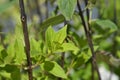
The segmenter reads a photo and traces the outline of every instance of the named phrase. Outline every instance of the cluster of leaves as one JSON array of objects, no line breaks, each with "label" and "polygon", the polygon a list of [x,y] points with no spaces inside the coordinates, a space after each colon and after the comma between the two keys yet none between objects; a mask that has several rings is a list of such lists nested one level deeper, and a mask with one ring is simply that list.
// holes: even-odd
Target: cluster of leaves
[{"label": "cluster of leaves", "polygon": [[[91,65],[90,60],[92,55],[87,43],[87,42],[81,22],[76,8],[77,0],[50,0],[50,5],[55,5],[53,3],[57,2],[58,10],[61,14],[56,15],[55,11],[52,11],[51,17],[45,20],[36,28],[40,30],[38,30],[37,31],[35,27],[36,32],[33,31],[33,23],[32,25],[30,24],[29,30],[30,36],[29,34],[30,46],[30,52],[32,61],[33,75],[34,79],[37,80],[56,80],[60,78],[62,78],[68,80],[90,80],[91,74]],[[98,63],[103,62],[104,62],[109,66],[114,68],[114,72],[118,75],[120,75],[119,68],[115,68],[119,66],[120,65],[116,65],[119,61],[120,60],[114,58],[115,56],[119,58],[120,56],[120,52],[119,48],[120,42],[119,31],[118,33],[119,27],[119,21],[117,22],[113,23],[114,19],[115,16],[111,16],[115,14],[116,13],[109,13],[113,11],[111,11],[111,7],[103,12],[105,8],[105,3],[101,0],[97,2],[96,0],[89,0],[90,4],[95,5],[95,1],[96,3],[96,8],[100,7],[100,18],[98,19],[90,19],[90,24],[92,31],[93,37],[92,35],[94,46],[93,45],[95,51],[96,51]],[[0,48],[0,80],[28,80],[27,71],[28,70],[26,58],[24,47],[24,39],[23,35],[22,28],[19,21],[18,25],[16,26],[14,34],[10,34],[5,35],[3,41],[1,38]],[[10,6],[11,6],[17,2],[16,0],[14,0],[7,2],[6,5],[0,5],[0,12],[2,13]],[[58,26],[57,29],[53,29],[56,28],[54,26],[59,24],[62,23],[66,22],[67,20],[67,25],[64,25],[60,30]],[[61,63],[63,60],[61,60],[61,54],[65,54],[64,59],[64,67],[61,66]],[[119,4],[115,4],[117,5],[117,11],[120,12],[120,8]],[[85,9],[91,7],[89,4],[88,6],[83,9]],[[110,56],[106,54],[106,53],[110,52],[111,54]],[[112,1],[110,1],[111,6],[113,6]],[[104,51],[104,54],[101,54],[101,51]],[[116,16],[118,19],[119,20],[120,16]],[[2,36],[2,33],[0,32],[0,37]],[[18,13],[16,13],[17,18],[18,17]],[[97,4],[97,3],[101,3],[102,5]],[[84,4],[82,0],[81,1],[81,3]],[[116,2],[120,4],[120,1]],[[37,34],[37,38],[36,40],[36,36]],[[116,64],[113,62],[117,62]],[[2,30],[0,27],[1,32]]]}]

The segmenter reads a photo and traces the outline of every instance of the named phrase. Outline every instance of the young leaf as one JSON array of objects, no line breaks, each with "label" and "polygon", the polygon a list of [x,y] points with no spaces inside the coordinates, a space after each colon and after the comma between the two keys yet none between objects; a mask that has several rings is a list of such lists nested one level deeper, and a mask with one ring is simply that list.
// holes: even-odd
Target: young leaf
[{"label": "young leaf", "polygon": [[14,47],[16,48],[14,48],[15,50],[16,59],[15,60],[17,64],[21,64],[22,62],[26,57],[25,56],[24,49],[24,45],[22,40],[20,39],[16,39]]},{"label": "young leaf", "polygon": [[32,57],[34,57],[38,55],[42,52],[41,49],[40,44],[42,44],[38,41],[36,41],[33,37],[30,41],[30,43],[31,47],[30,45],[31,50],[30,48],[31,56]]},{"label": "young leaf", "polygon": [[53,46],[53,41],[55,36],[55,32],[52,28],[51,26],[49,27],[48,28],[45,35],[46,43],[49,50],[53,51],[53,48],[52,50]]},{"label": "young leaf", "polygon": [[62,44],[65,39],[67,35],[67,25],[65,26],[57,32],[55,36],[54,41],[59,43]]},{"label": "young leaf", "polygon": [[78,46],[77,48],[73,43],[64,43],[60,46],[62,47],[60,48],[55,52],[61,52],[70,51],[74,51],[72,52],[76,55],[79,50]]},{"label": "young leaf", "polygon": [[64,71],[60,66],[60,64],[59,66],[56,62],[52,61],[45,61],[42,65],[41,63],[41,67],[46,71],[47,71],[55,76],[59,77],[64,78],[66,79],[67,77]]},{"label": "young leaf", "polygon": [[6,50],[4,50],[0,53],[3,54],[4,54],[4,59],[3,59],[5,64],[10,64],[15,56],[15,54],[14,43],[10,43]]},{"label": "young leaf", "polygon": [[63,15],[65,16],[66,20],[70,20],[71,19],[74,12],[76,6],[77,0],[57,0],[57,3],[60,10]]},{"label": "young leaf", "polygon": [[7,53],[12,57],[16,56],[15,55],[14,43],[15,43],[15,42],[12,43],[10,43],[7,49]]}]

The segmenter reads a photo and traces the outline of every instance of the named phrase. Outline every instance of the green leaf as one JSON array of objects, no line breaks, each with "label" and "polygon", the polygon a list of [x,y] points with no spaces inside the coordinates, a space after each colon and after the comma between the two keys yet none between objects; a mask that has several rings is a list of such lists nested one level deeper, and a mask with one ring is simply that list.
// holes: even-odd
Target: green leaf
[{"label": "green leaf", "polygon": [[70,20],[71,19],[74,12],[76,6],[77,0],[57,0],[57,3],[60,10],[63,15],[65,16],[66,20]]},{"label": "green leaf", "polygon": [[16,55],[15,60],[17,64],[21,64],[24,59],[26,59],[26,58],[24,50],[24,45],[22,40],[20,39],[16,39],[14,47],[15,49],[15,57]]},{"label": "green leaf", "polygon": [[4,65],[6,66],[0,69],[7,72],[5,73],[11,73],[11,79],[14,80],[21,80],[21,79],[20,75],[21,77],[20,70],[18,67],[19,66],[8,64],[6,65]]},{"label": "green leaf", "polygon": [[2,45],[0,45],[0,52],[4,49]]},{"label": "green leaf", "polygon": [[[98,49],[100,47],[98,46],[93,46],[94,50],[95,53]],[[92,53],[91,54],[91,49],[89,47],[88,52],[88,54],[91,55]]]},{"label": "green leaf", "polygon": [[74,36],[73,39],[77,45],[78,46],[82,48],[86,46],[87,45],[87,41],[85,40],[84,35],[80,36],[75,32],[73,32],[71,36]]},{"label": "green leaf", "polygon": [[42,65],[41,63],[41,67],[46,71],[47,71],[57,77],[65,78],[66,80],[67,77],[64,71],[60,66],[60,64],[59,66],[56,62],[52,61],[45,61]]},{"label": "green leaf", "polygon": [[46,20],[40,25],[41,29],[44,29],[51,25],[54,26],[52,25],[56,25],[65,21],[65,20],[64,16],[60,14],[61,15],[59,15],[49,18]]},{"label": "green leaf", "polygon": [[14,43],[10,43],[6,50],[4,49],[2,50],[0,56],[1,56],[1,60],[5,63],[2,65],[0,66],[5,66],[6,64],[10,64],[13,60],[15,56],[15,54]]},{"label": "green leaf", "polygon": [[76,68],[81,66],[87,62],[91,57],[93,55],[89,55],[84,52],[82,52],[78,57],[75,63],[75,66],[73,67],[77,67]]},{"label": "green leaf", "polygon": [[4,48],[0,53],[0,67],[4,67],[5,66],[6,58],[8,55],[8,54]]},{"label": "green leaf", "polygon": [[1,51],[0,58],[4,60],[5,58],[6,56],[7,58],[8,54],[5,49]]},{"label": "green leaf", "polygon": [[72,52],[76,55],[79,50],[78,46],[77,48],[73,43],[64,43],[60,46],[62,47],[60,48],[55,52],[61,52],[70,51],[74,51]]},{"label": "green leaf", "polygon": [[33,38],[31,38],[30,41],[30,47],[31,57],[33,57],[37,56],[41,53],[41,49],[40,44],[42,44],[38,41],[37,41]]},{"label": "green leaf", "polygon": [[[59,43],[54,41],[53,44],[53,52],[59,52],[56,50],[62,49],[61,45],[63,45]],[[61,50],[61,52],[62,52],[62,51]]]},{"label": "green leaf", "polygon": [[65,26],[57,32],[55,36],[54,41],[59,43],[62,44],[65,39],[67,35],[67,25]]},{"label": "green leaf", "polygon": [[12,62],[13,58],[15,57],[15,53],[14,42],[12,44],[11,42],[7,48],[7,51],[8,55],[4,60],[5,64],[10,64],[8,63]]},{"label": "green leaf", "polygon": [[117,27],[112,21],[108,20],[97,20],[96,23],[104,29],[109,28],[110,28],[111,32],[114,31],[118,30],[117,29]]},{"label": "green leaf", "polygon": [[7,53],[12,57],[16,56],[15,55],[14,42],[12,43],[10,43],[7,49]]},{"label": "green leaf", "polygon": [[17,68],[17,66],[16,65],[8,64],[6,65],[4,66],[6,67],[1,68],[4,70],[9,73],[10,73],[16,70]]},{"label": "green leaf", "polygon": [[[91,51],[90,53],[90,49],[89,48],[87,52],[83,51],[80,53],[81,54],[77,56],[74,67],[76,67],[76,68],[81,66],[87,62],[92,56]],[[96,46],[96,48],[97,48],[97,47]]]},{"label": "green leaf", "polygon": [[11,74],[11,79],[14,80],[21,80],[21,75],[20,70],[21,69],[18,68],[14,69],[14,70]]},{"label": "green leaf", "polygon": [[0,70],[0,76],[4,77],[5,78],[10,79],[11,77],[10,78],[10,73],[7,72],[3,70]]},{"label": "green leaf", "polygon": [[46,32],[45,37],[45,38],[47,46],[49,50],[53,51],[53,43],[55,35],[55,31],[53,30],[51,26],[49,27],[48,28]]},{"label": "green leaf", "polygon": [[62,44],[65,39],[67,35],[66,31],[67,33],[66,29],[67,31],[67,26],[64,27],[57,32],[55,32],[51,26],[47,29],[46,33],[45,38],[46,36],[46,42],[48,49],[52,52],[53,52],[58,48],[59,48],[61,44]]},{"label": "green leaf", "polygon": [[[108,20],[97,20],[99,19],[92,21],[92,24],[96,25],[93,27],[97,27],[95,28],[99,29],[101,28],[100,32],[102,30],[104,30],[104,32],[108,31],[107,32],[109,31],[111,33],[117,30],[118,28],[117,27],[112,21]],[[102,31],[102,33],[103,33],[103,32]]]}]

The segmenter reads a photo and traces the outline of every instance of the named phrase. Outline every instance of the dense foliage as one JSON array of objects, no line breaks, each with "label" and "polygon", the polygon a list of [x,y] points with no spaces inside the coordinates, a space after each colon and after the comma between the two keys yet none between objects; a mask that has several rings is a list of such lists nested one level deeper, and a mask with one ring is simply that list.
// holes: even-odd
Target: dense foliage
[{"label": "dense foliage", "polygon": [[20,11],[21,7],[19,3],[20,0],[0,0],[0,80],[31,80],[28,76],[30,68],[32,68],[32,72],[33,80],[97,80],[101,78],[104,80],[100,71],[100,67],[103,67],[111,73],[109,77],[110,79],[113,74],[116,74],[119,79],[120,75],[120,36],[120,14],[119,16],[120,10],[120,0],[23,0],[24,2],[25,13],[27,17],[27,21],[28,33],[30,45],[30,59],[32,63],[32,66],[29,66],[28,59],[26,52],[26,47],[28,47],[25,42],[25,32],[23,31],[24,25],[22,25],[22,20],[20,20],[20,16],[22,12]]}]

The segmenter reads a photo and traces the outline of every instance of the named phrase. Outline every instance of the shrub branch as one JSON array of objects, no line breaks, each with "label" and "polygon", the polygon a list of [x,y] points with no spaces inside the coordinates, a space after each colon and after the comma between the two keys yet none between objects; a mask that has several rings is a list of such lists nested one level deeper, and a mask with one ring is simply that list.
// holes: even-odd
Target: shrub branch
[{"label": "shrub branch", "polygon": [[21,20],[23,28],[24,39],[25,45],[25,51],[27,59],[27,66],[29,67],[28,72],[28,74],[29,80],[33,80],[32,69],[31,65],[32,67],[32,63],[30,57],[30,45],[28,32],[27,23],[27,19],[25,18],[27,18],[25,13],[24,4],[23,0],[19,0],[19,3],[21,15]]},{"label": "shrub branch", "polygon": [[[88,27],[91,27],[87,24],[86,23],[82,12],[81,7],[78,0],[77,0],[77,4],[79,12],[79,15],[81,18],[84,29],[85,33],[88,43],[89,46],[92,54],[92,69],[95,69],[97,72],[99,80],[101,80],[100,74],[98,68],[96,61],[96,56],[94,51],[93,44],[91,37],[91,34],[89,30],[90,28]],[[91,80],[94,80],[94,76],[93,74],[93,79]]]}]

